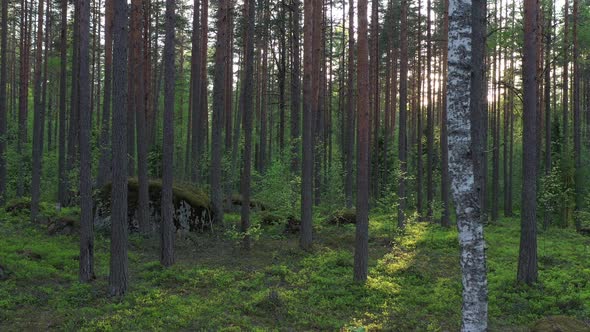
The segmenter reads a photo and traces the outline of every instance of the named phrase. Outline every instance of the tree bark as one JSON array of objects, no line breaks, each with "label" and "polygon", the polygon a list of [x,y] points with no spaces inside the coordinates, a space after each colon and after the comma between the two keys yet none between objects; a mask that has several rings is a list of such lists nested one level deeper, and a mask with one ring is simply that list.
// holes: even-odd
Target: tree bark
[{"label": "tree bark", "polygon": [[[440,140],[441,156],[441,199],[443,207],[443,210],[441,218],[441,225],[444,227],[450,227],[450,189],[449,166],[448,162],[449,148],[448,144],[447,109],[448,104],[447,99],[448,92],[446,84],[442,83],[442,96]],[[443,26],[443,36],[448,36],[449,26],[449,0],[444,0],[444,11],[443,15],[444,19]],[[448,47],[443,47],[443,53],[442,60],[443,72],[442,77],[444,78],[448,77]]]},{"label": "tree bark", "polygon": [[358,154],[357,177],[356,220],[355,253],[354,260],[354,281],[363,283],[367,280],[368,270],[368,224],[369,176],[369,126],[370,106],[369,95],[363,91],[368,91],[369,85],[369,47],[367,37],[368,32],[367,5],[367,0],[359,0],[358,5],[358,45],[357,49],[358,61],[358,88],[359,94],[357,108],[358,106]]},{"label": "tree bark", "polygon": [[313,24],[312,16],[315,9],[314,0],[304,0],[304,65],[303,88],[303,130],[302,143],[303,149],[302,172],[301,201],[301,217],[300,246],[305,250],[310,249],[312,244],[312,209],[313,153],[313,109],[312,72],[312,63],[313,53],[312,46]]},{"label": "tree bark", "polygon": [[113,42],[112,39],[113,17],[113,0],[106,0],[105,6],[105,54],[104,77],[104,92],[103,111],[100,138],[100,156],[98,170],[97,185],[100,189],[111,179],[111,168],[112,164],[111,153],[110,128],[111,112],[112,80]]},{"label": "tree bark", "polygon": [[61,4],[60,49],[60,69],[59,124],[58,147],[58,200],[61,206],[65,206],[67,203],[67,178],[65,160],[66,162],[66,116],[67,112],[66,107],[67,79],[67,8],[68,0],[62,0]]},{"label": "tree bark", "polygon": [[200,114],[199,109],[201,105],[201,39],[199,35],[199,22],[200,0],[195,0],[193,10],[193,28],[192,35],[191,64],[191,95],[192,99],[191,104],[192,123],[191,146],[191,156],[192,162],[190,166],[191,182],[196,184],[200,182],[199,173],[199,167],[200,163],[199,156],[199,132]]},{"label": "tree bark", "polygon": [[354,130],[356,102],[355,97],[354,74],[355,53],[354,50],[355,46],[354,33],[354,4],[353,0],[349,0],[349,9],[348,13],[349,19],[348,36],[349,40],[348,45],[348,71],[347,94],[347,104],[345,120],[345,132],[346,136],[345,143],[345,193],[346,205],[348,208],[352,208],[353,196],[353,182],[354,176],[353,169],[354,147],[355,137]]},{"label": "tree bark", "polygon": [[92,106],[90,103],[90,93],[91,85],[89,79],[89,40],[90,18],[90,5],[89,0],[79,0],[80,12],[79,29],[80,33],[79,64],[79,88],[80,132],[80,204],[81,211],[80,216],[80,254],[79,277],[81,282],[87,282],[94,279],[94,232],[92,186],[92,178],[91,167],[92,161],[90,141],[92,124]]},{"label": "tree bark", "polygon": [[[254,38],[255,12],[255,0],[246,0],[244,6],[244,20],[245,24],[243,40],[244,46],[244,74],[242,78],[242,85],[240,107],[243,107],[243,126],[245,138],[243,159],[244,163],[241,179],[241,193],[242,197],[241,216],[241,230],[244,234],[243,242],[243,246],[247,251],[250,247],[250,237],[248,232],[250,225],[251,164],[252,156],[252,126],[253,110],[252,106],[253,102],[253,84],[252,86],[253,72]],[[235,126],[240,125],[238,121]]]},{"label": "tree bark", "polygon": [[44,111],[42,103],[42,84],[43,77],[42,73],[43,61],[42,57],[43,51],[42,43],[43,39],[43,0],[39,0],[37,13],[38,12],[36,46],[34,82],[34,113],[33,136],[33,157],[31,189],[31,221],[35,222],[39,210],[40,190],[40,186],[42,167],[43,139],[42,131],[44,126]]},{"label": "tree bark", "polygon": [[[29,78],[29,55],[30,49],[29,38],[30,30],[29,32],[28,14],[34,12],[28,8],[28,0],[23,0],[21,6],[21,20],[20,53],[19,97],[18,100],[19,107],[18,116],[18,134],[16,150],[17,151],[17,155],[21,163],[24,163],[24,154],[23,147],[27,140],[27,124],[28,102]],[[21,198],[24,194],[25,188],[23,168],[19,166],[17,177],[17,196]]]},{"label": "tree bark", "polygon": [[162,177],[162,203],[161,248],[160,262],[163,266],[168,267],[174,264],[175,259],[174,254],[174,245],[175,227],[173,221],[174,212],[172,191],[174,166],[173,160],[174,148],[174,99],[175,77],[174,59],[175,53],[175,27],[176,23],[175,10],[176,3],[175,0],[166,0],[165,27],[164,64],[164,77],[165,81],[164,90],[164,108],[163,131],[163,151],[162,162],[163,166]]},{"label": "tree bark", "polygon": [[111,252],[109,282],[109,293],[113,296],[123,296],[127,290],[129,277],[127,248],[128,240],[128,208],[127,204],[128,192],[127,127],[127,102],[128,90],[127,77],[128,31],[128,6],[126,0],[114,0],[113,9],[114,13],[113,24],[113,93],[112,130],[112,159],[111,226],[111,243],[110,248]]},{"label": "tree bark", "polygon": [[300,59],[300,0],[292,0],[291,32],[292,48],[291,90],[291,160],[291,170],[293,174],[299,173],[300,163],[299,159],[300,151],[300,112],[301,104],[300,100],[301,96]]},{"label": "tree bark", "polygon": [[[74,2],[74,20],[72,50],[71,89],[70,108],[70,112],[68,132],[67,159],[67,165],[66,169],[68,173],[74,170],[79,161],[79,140],[80,132],[79,121],[80,117],[79,100],[79,81],[78,79],[80,70],[79,63],[80,31],[79,33],[80,5],[78,2]],[[71,204],[70,201],[74,193],[72,192],[73,188],[66,188],[67,204]]]},{"label": "tree bark", "polygon": [[133,102],[130,106],[134,115],[136,132],[138,189],[138,202],[137,217],[140,233],[145,234],[150,233],[148,179],[147,168],[148,164],[147,159],[146,108],[146,82],[144,72],[144,52],[143,29],[144,25],[143,0],[132,0],[131,5],[130,40],[131,44],[130,57],[130,73],[133,80],[129,82],[129,87],[130,97]]},{"label": "tree bark", "polygon": [[8,26],[7,22],[8,18],[8,0],[2,0],[1,19],[2,28],[0,34],[0,205],[3,206],[6,201],[6,185],[7,181],[6,174],[6,155],[7,116],[8,112],[7,105],[7,32]]},{"label": "tree bark", "polygon": [[213,213],[218,223],[223,226],[223,208],[222,204],[223,198],[223,189],[221,179],[222,167],[221,163],[222,155],[222,138],[223,116],[225,101],[225,83],[227,71],[226,70],[226,58],[228,55],[227,45],[228,31],[228,20],[229,0],[220,0],[219,4],[217,24],[217,39],[215,47],[215,68],[213,94],[212,131],[211,160],[210,178],[211,194],[211,201],[213,208]]},{"label": "tree bark", "polygon": [[407,135],[406,126],[407,100],[408,60],[408,32],[407,28],[408,18],[408,0],[401,0],[401,22],[400,45],[400,73],[399,104],[399,129],[398,148],[399,170],[398,189],[397,193],[399,202],[398,209],[397,224],[399,228],[403,228],[406,222],[405,213],[407,199],[406,196],[407,156]]},{"label": "tree bark", "polygon": [[478,24],[476,12],[479,8],[473,8],[471,0],[450,0],[449,6],[448,61],[447,117],[449,150],[449,171],[451,179],[451,191],[455,205],[460,248],[460,261],[462,272],[463,298],[461,331],[487,331],[487,289],[485,245],[479,199],[472,155],[473,146],[471,120],[474,116],[470,104],[480,102],[479,96],[471,96],[472,70],[479,69],[473,65],[475,55],[472,50],[472,39],[477,36],[473,30]]},{"label": "tree bark", "polygon": [[582,124],[580,106],[580,75],[578,30],[579,18],[579,0],[574,0],[573,3],[573,98],[574,128],[574,147],[575,183],[575,217],[574,222],[576,230],[579,231],[582,226],[582,221],[579,213],[582,209],[584,204],[584,189],[583,182],[582,155],[581,132],[581,126]]},{"label": "tree bark", "polygon": [[[537,166],[537,149],[533,148],[523,149],[523,176],[522,195],[521,228],[520,245],[518,265],[517,281],[529,284],[535,283],[538,277],[537,266],[536,196]],[[523,86],[524,90],[523,107],[523,147],[534,147],[537,140],[537,113],[536,109],[537,99],[537,73],[536,66],[537,48],[535,35],[537,27],[537,0],[524,0],[524,26],[523,69]]]}]

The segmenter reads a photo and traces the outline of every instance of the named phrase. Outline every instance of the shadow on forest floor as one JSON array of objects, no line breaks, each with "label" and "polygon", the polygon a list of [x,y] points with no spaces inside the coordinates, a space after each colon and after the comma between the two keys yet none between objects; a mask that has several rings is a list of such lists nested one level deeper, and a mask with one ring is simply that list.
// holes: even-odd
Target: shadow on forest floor
[{"label": "shadow on forest floor", "polygon": [[[425,223],[411,223],[402,233],[395,230],[389,217],[382,215],[372,216],[370,234],[370,268],[368,282],[363,286],[352,282],[354,225],[331,226],[316,221],[314,250],[307,252],[299,250],[297,235],[283,235],[281,225],[265,227],[249,252],[245,252],[225,234],[191,234],[177,241],[177,265],[165,270],[158,264],[159,244],[157,236],[146,238],[130,236],[130,289],[123,301],[106,297],[109,245],[108,238],[99,235],[96,239],[96,281],[89,285],[77,283],[78,253],[77,238],[72,236],[49,237],[42,231],[30,225],[24,226],[23,218],[0,215],[0,264],[10,271],[9,279],[0,282],[0,330],[192,330],[196,329],[217,330],[337,330],[341,328],[402,331],[415,330],[457,330],[460,319],[461,289],[456,232]],[[590,318],[590,244],[587,237],[578,236],[571,230],[551,229],[539,236],[540,283],[532,288],[514,284],[518,243],[518,221],[504,218],[500,223],[486,227],[491,331],[521,331],[541,317],[558,314]],[[239,217],[229,214],[228,223],[236,223]]]}]

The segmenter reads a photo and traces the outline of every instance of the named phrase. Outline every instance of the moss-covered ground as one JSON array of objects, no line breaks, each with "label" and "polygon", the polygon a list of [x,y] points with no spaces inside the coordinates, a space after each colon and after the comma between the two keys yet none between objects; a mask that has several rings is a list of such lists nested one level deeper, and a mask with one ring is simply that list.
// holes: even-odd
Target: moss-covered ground
[{"label": "moss-covered ground", "polygon": [[[377,215],[371,216],[369,281],[363,287],[352,282],[354,225],[333,226],[318,220],[315,226],[316,245],[310,253],[299,250],[297,235],[283,235],[282,225],[263,226],[250,252],[243,252],[228,232],[192,234],[177,241],[177,264],[169,269],[161,268],[158,261],[158,238],[130,237],[129,265],[130,269],[129,293],[122,299],[109,298],[107,294],[109,247],[108,238],[99,234],[96,238],[96,280],[90,284],[80,284],[77,280],[78,239],[74,236],[48,236],[43,228],[30,224],[26,215],[12,216],[0,212],[0,265],[9,271],[8,279],[0,281],[0,331],[43,330],[128,331],[215,330],[235,331],[248,330],[329,330],[457,331],[460,319],[461,288],[456,231],[425,223],[411,223],[403,232],[395,229],[391,217]],[[552,228],[539,235],[540,282],[531,288],[515,284],[519,236],[518,219],[504,219],[486,227],[489,287],[489,310],[491,331],[526,331],[536,320],[553,315],[565,315],[587,321],[590,316],[590,238],[575,234],[571,229]],[[238,223],[238,217],[229,214],[227,223]]]}]

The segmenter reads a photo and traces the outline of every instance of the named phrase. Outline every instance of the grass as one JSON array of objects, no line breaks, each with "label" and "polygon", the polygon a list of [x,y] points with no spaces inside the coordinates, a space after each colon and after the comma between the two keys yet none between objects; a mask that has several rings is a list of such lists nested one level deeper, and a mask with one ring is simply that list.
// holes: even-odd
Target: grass
[{"label": "grass", "polygon": [[[109,239],[99,234],[95,240],[97,280],[91,284],[80,284],[77,280],[78,239],[73,236],[47,236],[45,230],[24,221],[29,218],[0,214],[0,264],[10,271],[9,279],[0,282],[0,331],[42,330],[125,331],[164,330],[340,330],[450,331],[459,329],[461,303],[461,290],[456,231],[424,223],[412,223],[402,232],[394,228],[389,216],[377,215],[371,217],[369,281],[363,286],[352,283],[354,225],[330,226],[319,220],[315,230],[316,245],[311,252],[300,251],[297,236],[282,234],[282,225],[264,226],[252,250],[246,253],[239,249],[237,242],[224,234],[192,234],[177,241],[177,264],[169,269],[162,269],[158,261],[158,238],[130,237],[130,289],[124,300],[107,297]],[[488,266],[490,327],[492,331],[525,331],[538,319],[552,315],[564,315],[588,320],[590,313],[590,238],[575,234],[572,230],[553,228],[539,235],[539,283],[532,287],[516,285],[515,278],[519,236],[518,219],[505,219],[486,228]],[[238,223],[237,215],[228,215],[228,223]]]}]

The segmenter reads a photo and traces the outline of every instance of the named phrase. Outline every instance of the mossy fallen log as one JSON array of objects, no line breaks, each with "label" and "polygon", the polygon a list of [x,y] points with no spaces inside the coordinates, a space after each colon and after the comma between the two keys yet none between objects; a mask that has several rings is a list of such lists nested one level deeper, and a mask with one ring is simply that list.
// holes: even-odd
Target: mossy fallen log
[{"label": "mossy fallen log", "polygon": [[[192,231],[203,231],[211,228],[214,218],[211,207],[209,196],[199,189],[180,185],[173,185],[174,222],[177,230]],[[96,202],[95,225],[96,229],[110,230],[111,200],[112,183],[108,183],[98,192]],[[152,230],[159,228],[161,217],[161,200],[162,184],[160,180],[151,180],[148,185],[149,195],[149,215],[150,219],[148,228]],[[139,230],[139,224],[136,217],[138,206],[138,194],[139,184],[137,178],[130,178],[128,181],[128,214],[129,230],[134,232]]]},{"label": "mossy fallen log", "polygon": [[327,223],[332,225],[351,224],[355,224],[356,222],[356,210],[354,209],[341,209],[336,211],[327,219]]},{"label": "mossy fallen log", "polygon": [[566,316],[551,316],[542,319],[536,322],[533,326],[531,330],[533,332],[590,332],[590,326],[583,322],[574,318]]}]

